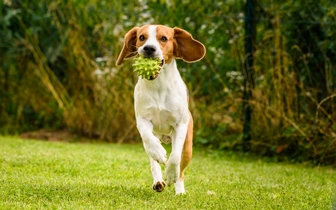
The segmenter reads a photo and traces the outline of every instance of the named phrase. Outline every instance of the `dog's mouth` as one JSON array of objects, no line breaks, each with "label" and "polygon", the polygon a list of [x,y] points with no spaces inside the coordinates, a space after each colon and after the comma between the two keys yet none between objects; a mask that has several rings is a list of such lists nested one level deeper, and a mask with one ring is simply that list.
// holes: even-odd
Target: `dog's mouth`
[{"label": "dog's mouth", "polygon": [[150,80],[155,80],[159,75],[161,71],[164,64],[164,59],[162,59],[160,64],[160,68],[159,68],[157,73],[153,76],[151,76],[147,79]]}]

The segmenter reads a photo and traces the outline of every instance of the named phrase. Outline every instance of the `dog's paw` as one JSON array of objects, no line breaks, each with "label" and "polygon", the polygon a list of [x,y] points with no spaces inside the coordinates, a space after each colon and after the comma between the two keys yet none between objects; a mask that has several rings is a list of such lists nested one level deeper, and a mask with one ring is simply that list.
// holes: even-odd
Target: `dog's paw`
[{"label": "dog's paw", "polygon": [[185,194],[184,183],[184,182],[185,181],[178,179],[174,185],[175,187],[175,191],[176,195],[183,194]]},{"label": "dog's paw", "polygon": [[159,181],[155,183],[154,183],[152,187],[154,191],[155,190],[157,192],[162,192],[164,189],[166,185],[164,181]]},{"label": "dog's paw", "polygon": [[146,145],[146,148],[145,148],[148,155],[153,159],[159,163],[163,164],[167,164],[166,163],[167,158],[166,151],[162,145],[158,142],[156,142],[150,145]]},{"label": "dog's paw", "polygon": [[179,175],[179,165],[174,163],[169,163],[169,161],[165,170],[164,177],[164,178],[168,186],[172,185],[172,184],[176,183],[177,179],[178,181]]}]

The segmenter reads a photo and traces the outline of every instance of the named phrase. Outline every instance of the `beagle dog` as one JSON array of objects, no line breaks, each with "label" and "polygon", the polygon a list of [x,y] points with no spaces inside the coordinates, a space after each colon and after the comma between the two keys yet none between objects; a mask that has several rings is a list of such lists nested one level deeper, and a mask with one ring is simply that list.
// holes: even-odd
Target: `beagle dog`
[{"label": "beagle dog", "polygon": [[[187,62],[195,62],[200,60],[205,56],[206,50],[203,44],[193,38],[188,32],[177,27],[173,28],[161,25],[147,25],[140,27],[134,27],[125,35],[123,47],[116,62],[116,65],[121,65],[124,59],[130,58],[139,54],[148,57],[159,58],[161,61],[161,67],[158,74],[147,79],[139,78],[134,91],[134,105],[137,128],[141,136],[144,148],[150,160],[151,170],[154,182],[153,189],[158,192],[162,192],[166,185],[170,185],[174,184],[176,194],[180,194],[185,193],[184,184],[184,170],[191,160],[192,156],[193,120],[190,112],[188,108],[188,93],[187,88],[181,77],[176,64],[176,59],[181,59]],[[166,151],[160,142],[172,143],[172,151],[167,161]],[[162,175],[161,168],[160,164],[166,165],[163,177]]]}]

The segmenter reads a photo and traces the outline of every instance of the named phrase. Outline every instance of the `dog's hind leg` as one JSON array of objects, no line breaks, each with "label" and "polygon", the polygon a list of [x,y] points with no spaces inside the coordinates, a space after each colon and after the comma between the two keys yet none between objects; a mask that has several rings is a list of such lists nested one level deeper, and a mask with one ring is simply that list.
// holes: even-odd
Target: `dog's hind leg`
[{"label": "dog's hind leg", "polygon": [[192,154],[193,134],[193,119],[190,113],[190,120],[188,125],[188,129],[185,141],[183,148],[181,157],[180,170],[180,176],[176,183],[175,184],[175,188],[176,194],[185,193],[184,184],[184,170],[190,162],[192,158]]}]

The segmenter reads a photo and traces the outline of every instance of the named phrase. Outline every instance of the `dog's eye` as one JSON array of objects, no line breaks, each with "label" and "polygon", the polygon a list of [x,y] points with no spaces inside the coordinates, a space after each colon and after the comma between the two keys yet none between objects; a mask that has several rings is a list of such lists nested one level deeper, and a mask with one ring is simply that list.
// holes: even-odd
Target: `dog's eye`
[{"label": "dog's eye", "polygon": [[166,42],[168,40],[166,36],[162,36],[161,39],[161,41]]},{"label": "dog's eye", "polygon": [[139,39],[140,41],[144,41],[145,39],[144,35],[140,35]]}]

